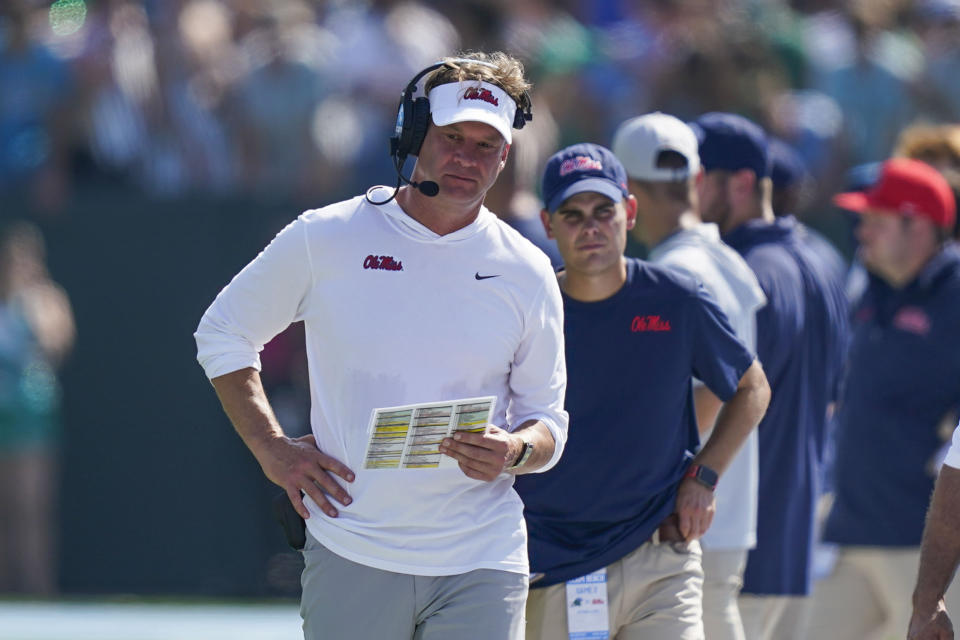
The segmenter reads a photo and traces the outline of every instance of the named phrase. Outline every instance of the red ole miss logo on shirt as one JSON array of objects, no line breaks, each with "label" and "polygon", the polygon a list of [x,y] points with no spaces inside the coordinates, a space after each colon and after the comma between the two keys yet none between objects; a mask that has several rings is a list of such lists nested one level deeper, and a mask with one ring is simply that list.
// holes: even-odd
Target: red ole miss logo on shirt
[{"label": "red ole miss logo on shirt", "polygon": [[363,265],[363,269],[372,269],[394,271],[398,271],[403,270],[402,263],[403,262],[395,260],[392,256],[382,256],[368,255],[365,259]]},{"label": "red ole miss logo on shirt", "polygon": [[921,308],[913,306],[908,306],[899,310],[894,317],[893,324],[898,329],[918,335],[924,336],[930,333],[931,327],[931,321],[929,315]]},{"label": "red ole miss logo on shirt", "polygon": [[669,321],[661,318],[659,315],[639,315],[634,317],[631,323],[631,332],[667,332],[672,330]]},{"label": "red ole miss logo on shirt", "polygon": [[480,87],[472,87],[467,89],[464,93],[463,99],[468,100],[481,100],[489,103],[495,106],[499,104],[497,97],[488,89]]}]

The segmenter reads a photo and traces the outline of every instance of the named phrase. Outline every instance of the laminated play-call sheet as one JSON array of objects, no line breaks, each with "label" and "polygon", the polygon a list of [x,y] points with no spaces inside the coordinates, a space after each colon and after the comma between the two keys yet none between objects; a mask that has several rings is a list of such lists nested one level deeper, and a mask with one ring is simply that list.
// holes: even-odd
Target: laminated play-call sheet
[{"label": "laminated play-call sheet", "polygon": [[453,458],[441,454],[439,448],[440,442],[458,431],[483,432],[492,418],[496,397],[489,396],[449,401],[375,409],[372,414],[367,451],[364,466],[368,469],[423,469],[456,467],[457,463]]}]

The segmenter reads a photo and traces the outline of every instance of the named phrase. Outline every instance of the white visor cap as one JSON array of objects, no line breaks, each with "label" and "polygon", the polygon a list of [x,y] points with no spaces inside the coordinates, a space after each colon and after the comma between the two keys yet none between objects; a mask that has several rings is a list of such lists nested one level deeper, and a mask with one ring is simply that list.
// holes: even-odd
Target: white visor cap
[{"label": "white visor cap", "polygon": [[[654,182],[667,182],[683,180],[697,173],[700,168],[699,147],[696,135],[688,125],[673,116],[659,112],[654,112],[625,121],[618,128],[614,136],[612,151],[622,163],[630,178]],[[680,169],[657,168],[658,155],[664,151],[675,151],[687,159],[687,167]]]},{"label": "white visor cap", "polygon": [[464,81],[465,82],[441,84],[433,88],[428,94],[432,118],[435,125],[442,126],[465,121],[476,121],[490,125],[503,136],[507,144],[512,144],[512,127],[517,106],[515,102],[502,88],[486,82]]}]

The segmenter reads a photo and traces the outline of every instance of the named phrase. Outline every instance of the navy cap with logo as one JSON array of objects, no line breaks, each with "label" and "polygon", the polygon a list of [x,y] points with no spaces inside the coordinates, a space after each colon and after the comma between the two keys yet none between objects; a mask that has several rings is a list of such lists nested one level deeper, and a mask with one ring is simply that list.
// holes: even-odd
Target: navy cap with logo
[{"label": "navy cap with logo", "polygon": [[758,177],[770,177],[770,164],[767,137],[762,128],[748,119],[732,113],[712,112],[701,116],[689,124],[696,134],[699,142],[699,153],[702,165],[706,171],[720,170],[737,171],[744,169],[752,170]]},{"label": "navy cap with logo", "polygon": [[542,193],[546,209],[551,213],[555,212],[565,200],[579,193],[594,192],[602,194],[615,202],[619,202],[628,196],[626,171],[621,163],[610,150],[602,146],[590,143],[582,143],[567,147],[550,157],[546,165],[542,181]]}]

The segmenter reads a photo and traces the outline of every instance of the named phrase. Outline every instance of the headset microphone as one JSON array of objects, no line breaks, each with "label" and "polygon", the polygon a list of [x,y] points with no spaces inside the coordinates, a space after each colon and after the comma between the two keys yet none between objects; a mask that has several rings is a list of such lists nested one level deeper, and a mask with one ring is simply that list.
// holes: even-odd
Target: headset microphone
[{"label": "headset microphone", "polygon": [[413,181],[407,178],[402,174],[401,167],[394,164],[399,180],[406,183],[420,191],[423,195],[430,197],[435,197],[439,192],[439,186],[436,182],[430,181],[423,181],[419,182]]},{"label": "headset microphone", "polygon": [[394,167],[398,177],[397,184],[391,196],[385,200],[379,201],[371,200],[370,193],[376,187],[372,187],[367,192],[366,196],[367,201],[375,205],[382,205],[390,202],[395,198],[402,183],[408,184],[419,191],[426,196],[431,197],[435,197],[439,192],[439,185],[433,181],[422,181],[420,182],[412,181],[404,176],[402,172],[402,164],[395,162]]},{"label": "headset microphone", "polygon": [[435,197],[439,192],[439,186],[436,182],[430,181],[424,181],[417,183],[411,182],[410,184],[415,187],[426,196],[431,197]]}]

